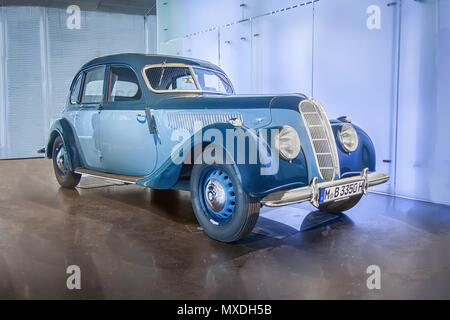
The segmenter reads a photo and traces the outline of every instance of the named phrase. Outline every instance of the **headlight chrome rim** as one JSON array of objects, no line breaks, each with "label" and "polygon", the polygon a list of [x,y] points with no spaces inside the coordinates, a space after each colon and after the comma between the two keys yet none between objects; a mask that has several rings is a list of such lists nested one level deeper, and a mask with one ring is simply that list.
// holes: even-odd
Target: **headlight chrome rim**
[{"label": "headlight chrome rim", "polygon": [[358,148],[359,142],[358,135],[355,129],[351,124],[347,123],[341,126],[339,133],[339,137],[340,143],[344,151],[349,153],[353,152]]},{"label": "headlight chrome rim", "polygon": [[295,159],[299,154],[301,150],[301,145],[300,138],[296,130],[290,126],[284,126],[279,128],[275,142],[274,148],[276,149],[280,156],[282,158],[287,161],[291,161]]}]

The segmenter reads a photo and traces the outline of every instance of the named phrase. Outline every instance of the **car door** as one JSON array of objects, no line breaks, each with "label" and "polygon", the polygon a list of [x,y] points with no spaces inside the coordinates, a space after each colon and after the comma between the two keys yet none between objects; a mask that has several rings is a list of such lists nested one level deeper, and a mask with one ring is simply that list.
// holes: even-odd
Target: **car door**
[{"label": "car door", "polygon": [[100,119],[101,109],[105,90],[104,81],[106,66],[100,66],[89,69],[85,71],[84,80],[80,103],[80,107],[77,112],[74,121],[74,126],[79,143],[84,164],[87,169],[96,170],[102,170],[102,165],[101,142]]},{"label": "car door", "polygon": [[156,163],[157,147],[154,135],[150,133],[146,115],[146,107],[145,98],[135,72],[129,67],[125,65],[112,65],[108,67],[107,74],[108,83],[107,87],[105,100],[100,117],[102,161],[102,167],[103,171],[110,173],[135,176],[142,176],[150,174],[153,170]]}]

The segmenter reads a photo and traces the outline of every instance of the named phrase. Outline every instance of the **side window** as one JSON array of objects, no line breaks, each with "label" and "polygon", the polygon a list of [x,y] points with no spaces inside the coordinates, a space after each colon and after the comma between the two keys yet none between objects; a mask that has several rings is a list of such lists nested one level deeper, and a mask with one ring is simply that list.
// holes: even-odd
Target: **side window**
[{"label": "side window", "polygon": [[75,104],[79,103],[79,95],[82,81],[83,75],[83,73],[80,73],[72,90],[70,98],[70,102],[71,104]]},{"label": "side window", "polygon": [[101,103],[103,96],[103,85],[104,81],[105,67],[103,66],[91,70],[86,73],[83,93],[81,101],[83,103]]},{"label": "side window", "polygon": [[127,67],[111,67],[109,75],[109,84],[108,101],[112,102],[127,101],[133,101],[140,100],[142,95],[141,89],[136,75],[133,70]]}]

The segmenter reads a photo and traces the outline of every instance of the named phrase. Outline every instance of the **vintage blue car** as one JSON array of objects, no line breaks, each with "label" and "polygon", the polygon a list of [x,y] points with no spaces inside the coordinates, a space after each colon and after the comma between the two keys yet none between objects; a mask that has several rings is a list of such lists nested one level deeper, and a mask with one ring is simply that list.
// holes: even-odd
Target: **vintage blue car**
[{"label": "vintage blue car", "polygon": [[236,95],[229,79],[220,67],[202,60],[161,55],[119,54],[94,59],[83,66],[73,79],[64,113],[52,126],[46,147],[40,151],[53,161],[56,178],[62,187],[73,188],[79,183],[82,174],[91,175],[157,189],[178,189],[191,191],[192,205],[199,223],[210,237],[223,242],[231,242],[244,238],[255,226],[261,206],[279,206],[308,201],[321,210],[331,212],[341,212],[354,206],[370,187],[386,182],[390,177],[385,173],[375,172],[375,151],[370,137],[347,117],[329,121],[321,104],[301,94],[281,95]]}]

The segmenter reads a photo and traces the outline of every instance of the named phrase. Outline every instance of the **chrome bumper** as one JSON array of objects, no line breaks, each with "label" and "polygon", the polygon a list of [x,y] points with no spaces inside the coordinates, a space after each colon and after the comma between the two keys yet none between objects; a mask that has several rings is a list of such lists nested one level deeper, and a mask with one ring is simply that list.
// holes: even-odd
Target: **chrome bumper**
[{"label": "chrome bumper", "polygon": [[309,186],[276,192],[270,194],[262,199],[261,203],[266,206],[271,207],[277,207],[301,202],[310,201],[316,208],[319,204],[320,189],[354,182],[364,180],[364,194],[368,194],[368,188],[384,183],[390,179],[388,173],[378,172],[369,173],[368,169],[366,168],[358,175],[342,179],[318,183],[318,177],[314,177]]}]

